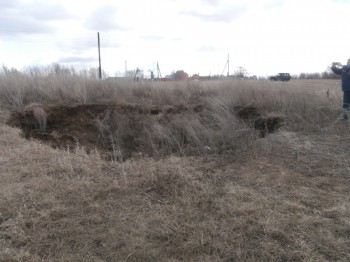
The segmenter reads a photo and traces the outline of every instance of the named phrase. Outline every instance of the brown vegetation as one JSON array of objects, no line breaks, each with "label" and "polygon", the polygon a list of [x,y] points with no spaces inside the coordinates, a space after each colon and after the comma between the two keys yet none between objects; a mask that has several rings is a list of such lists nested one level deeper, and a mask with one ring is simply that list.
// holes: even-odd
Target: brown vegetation
[{"label": "brown vegetation", "polygon": [[[122,159],[128,158],[135,154],[142,154],[146,156],[162,156],[174,153],[182,155],[200,154],[210,147],[210,153],[226,151],[235,147],[238,142],[234,139],[223,144],[221,137],[225,135],[218,119],[214,119],[213,113],[203,105],[194,105],[190,107],[165,105],[161,106],[143,106],[128,104],[88,104],[90,105],[67,106],[46,106],[45,109],[36,105],[27,106],[24,111],[13,113],[6,124],[22,128],[25,138],[36,138],[44,141],[56,148],[73,148],[81,145],[88,152],[97,148],[107,158],[116,157]],[[230,119],[235,122],[238,129],[239,125],[238,121],[242,121],[242,125],[250,126],[254,130],[246,129],[244,133],[264,137],[266,133],[273,133],[282,125],[283,119],[277,116],[271,116],[263,117],[258,113],[256,108],[249,106],[237,106],[231,108],[232,112]],[[244,135],[241,130],[231,130],[232,134],[239,132]],[[205,132],[201,132],[195,128],[201,129],[206,128]],[[208,117],[212,118],[209,123]],[[197,126],[190,126],[196,123]]]},{"label": "brown vegetation", "polygon": [[[336,120],[340,113],[340,90],[334,81],[292,81],[288,83],[275,83],[259,80],[183,83],[146,83],[100,82],[83,78],[66,78],[59,84],[58,78],[43,76],[35,78],[24,75],[9,80],[10,75],[0,78],[1,109],[0,114],[0,261],[348,261],[350,257],[350,197],[348,145],[350,141],[349,125]],[[65,133],[75,143],[62,149],[54,148],[32,138],[39,135],[63,138]],[[24,116],[30,103],[39,103],[47,116],[45,132],[35,125],[34,111]],[[102,140],[117,153],[136,143],[128,158],[114,157],[107,161],[103,157],[103,148],[96,142]],[[268,132],[262,137],[258,119],[265,119],[264,128],[274,119],[283,119],[283,126],[273,133]],[[90,148],[81,144],[83,133],[87,139],[95,138]],[[80,129],[75,129],[79,142],[69,133],[72,126]],[[23,131],[7,126],[6,122],[21,126]],[[152,150],[139,150],[144,146],[153,144]],[[27,134],[29,140],[22,137],[22,133]],[[118,136],[109,136],[113,130]],[[49,88],[51,95],[45,95]]]}]

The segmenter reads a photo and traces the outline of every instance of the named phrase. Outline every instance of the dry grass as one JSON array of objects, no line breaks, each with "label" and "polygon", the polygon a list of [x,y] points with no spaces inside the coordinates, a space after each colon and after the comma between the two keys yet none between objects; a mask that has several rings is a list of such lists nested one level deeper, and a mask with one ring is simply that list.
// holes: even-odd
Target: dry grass
[{"label": "dry grass", "polygon": [[[348,146],[350,137],[346,123],[333,124],[340,111],[340,93],[333,81],[272,83],[265,81],[214,82],[178,84],[142,83],[124,87],[121,83],[105,82],[90,85],[118,95],[114,100],[145,105],[174,105],[203,104],[208,110],[207,118],[221,124],[228,141],[232,139],[230,129],[243,127],[233,121],[228,123],[230,108],[237,105],[253,105],[265,114],[283,114],[286,123],[283,130],[260,139],[235,139],[243,143],[235,154],[207,155],[192,157],[171,156],[157,160],[140,156],[123,162],[103,160],[97,150],[88,154],[80,146],[73,150],[58,150],[41,143],[21,138],[20,131],[4,124],[9,111],[2,109],[0,120],[0,260],[5,261],[350,261],[350,192]],[[171,123],[186,130],[194,145],[202,148],[205,126],[192,114],[182,114]],[[85,102],[107,99],[101,90],[93,92],[93,87]],[[158,139],[169,139],[170,133],[161,126],[154,126],[153,135],[158,134]],[[48,96],[40,101],[28,99],[21,107],[33,102],[52,103],[57,98]],[[17,99],[2,99],[3,108],[15,108]],[[0,93],[5,95],[4,85],[0,84]],[[77,101],[63,96],[62,101]],[[57,85],[54,94],[61,92]],[[99,127],[104,128],[102,118]]]},{"label": "dry grass", "polygon": [[[100,131],[103,142],[107,148],[113,147],[114,155],[118,158],[127,158],[137,148],[148,155],[157,156],[163,156],[175,153],[181,155],[207,154],[206,148],[212,148],[211,153],[236,152],[249,147],[251,143],[256,137],[251,131],[252,122],[244,123],[237,118],[237,112],[233,109],[239,106],[254,107],[259,114],[268,117],[278,117],[284,120],[284,130],[298,132],[317,132],[326,130],[333,126],[341,111],[341,94],[336,80],[308,81],[292,81],[287,83],[258,80],[240,80],[232,79],[217,81],[195,82],[132,82],[125,80],[113,80],[99,81],[75,74],[44,74],[30,75],[18,72],[8,72],[0,74],[0,101],[4,108],[14,111],[22,112],[31,104],[41,104],[44,108],[51,105],[62,106],[87,105],[95,104],[112,105],[123,107],[137,108],[146,117],[126,115],[122,117],[114,112],[107,112],[104,117],[96,116],[93,120]],[[171,116],[153,117],[150,121],[144,122],[152,113],[153,107],[165,112],[167,108],[175,108],[175,112]],[[119,124],[129,121],[130,125]],[[103,129],[100,127],[103,119]],[[126,149],[126,144],[132,147]]]},{"label": "dry grass", "polygon": [[186,158],[172,157],[161,160],[145,159],[131,160],[124,162],[104,162],[97,153],[88,155],[79,149],[75,152],[55,150],[47,146],[20,138],[18,130],[2,125],[0,132],[1,156],[0,251],[2,261],[218,261],[346,261],[350,258],[349,239],[350,222],[349,187],[349,162],[345,145],[334,151],[335,142],[327,148],[328,154],[323,154],[326,145],[317,137],[311,138],[283,132],[258,141],[252,154],[244,154],[238,160],[231,156],[199,158]]}]

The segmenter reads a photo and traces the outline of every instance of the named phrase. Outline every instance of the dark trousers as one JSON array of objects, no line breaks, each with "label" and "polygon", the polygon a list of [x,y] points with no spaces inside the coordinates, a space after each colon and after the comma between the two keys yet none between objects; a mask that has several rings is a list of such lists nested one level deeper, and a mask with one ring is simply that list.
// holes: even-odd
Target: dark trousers
[{"label": "dark trousers", "polygon": [[350,109],[350,91],[344,91],[343,94],[343,109],[347,111],[349,111]]}]

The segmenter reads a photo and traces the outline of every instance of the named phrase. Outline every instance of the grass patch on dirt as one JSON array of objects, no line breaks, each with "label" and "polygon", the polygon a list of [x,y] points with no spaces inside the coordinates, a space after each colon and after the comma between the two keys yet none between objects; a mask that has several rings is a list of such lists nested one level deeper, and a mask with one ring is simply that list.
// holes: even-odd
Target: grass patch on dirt
[{"label": "grass patch on dirt", "polygon": [[[0,256],[3,261],[129,261],[210,261],[345,261],[349,259],[350,251],[349,161],[346,147],[335,139],[329,147],[320,138],[282,132],[256,141],[254,152],[244,153],[239,158],[228,155],[219,157],[170,157],[159,160],[149,158],[133,159],[122,162],[104,161],[97,152],[88,154],[78,148],[73,152],[58,150],[39,143],[21,138],[18,130],[2,125],[0,131],[1,191],[0,214]],[[334,151],[334,145],[338,145],[338,150]]]},{"label": "grass patch on dirt", "polygon": [[[37,78],[40,88],[27,89],[22,86],[32,82],[22,80],[18,93],[37,94],[25,99],[2,100],[0,130],[0,261],[346,261],[350,260],[350,160],[348,156],[348,145],[350,141],[349,124],[336,120],[342,110],[337,106],[340,96],[332,81],[319,82],[315,85],[308,82],[272,83],[265,81],[232,81],[198,83],[152,84],[142,84],[122,87],[120,83],[98,83],[94,90],[95,82],[80,81],[82,93],[73,92],[68,96],[45,96],[42,86],[47,79]],[[129,157],[112,157],[105,160],[101,140],[118,153],[131,144],[133,140],[108,140],[112,130],[120,138],[129,135],[140,143]],[[278,116],[283,118],[283,126],[274,132],[261,137],[261,130],[254,130],[259,122],[254,122],[257,115],[265,117]],[[46,130],[42,130],[32,111],[35,102],[46,111]],[[65,134],[69,146],[60,147],[62,140],[53,148],[53,142],[42,138],[50,136],[62,139]],[[78,142],[70,132],[72,126],[76,127],[75,132],[94,146],[89,147]],[[77,104],[72,102],[74,93],[88,95]],[[61,85],[51,86],[51,94],[63,94]],[[250,110],[249,114],[241,113],[239,105]],[[5,122],[22,127],[22,130],[8,126]],[[0,93],[9,95],[9,89],[0,89]],[[213,152],[208,154],[204,146],[210,147]],[[71,85],[78,79],[66,79]],[[111,98],[104,102],[109,91]],[[4,82],[11,83],[9,78]]]}]

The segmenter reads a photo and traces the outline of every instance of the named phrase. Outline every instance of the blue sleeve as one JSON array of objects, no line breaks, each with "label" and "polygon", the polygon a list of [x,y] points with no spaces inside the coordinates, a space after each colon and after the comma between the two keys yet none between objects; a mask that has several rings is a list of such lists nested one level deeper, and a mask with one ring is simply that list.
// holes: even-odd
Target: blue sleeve
[{"label": "blue sleeve", "polygon": [[337,68],[339,67],[332,66],[331,69],[335,74],[341,75],[342,72],[342,68]]}]

